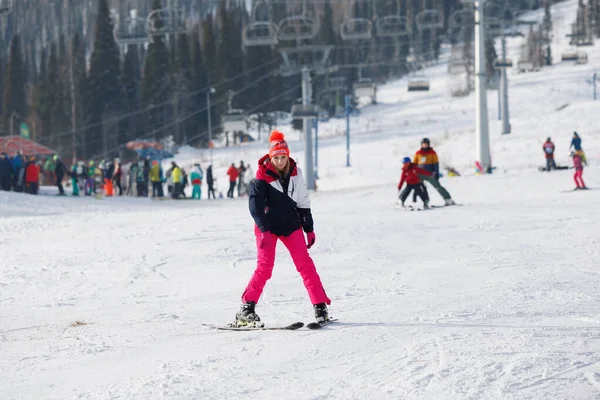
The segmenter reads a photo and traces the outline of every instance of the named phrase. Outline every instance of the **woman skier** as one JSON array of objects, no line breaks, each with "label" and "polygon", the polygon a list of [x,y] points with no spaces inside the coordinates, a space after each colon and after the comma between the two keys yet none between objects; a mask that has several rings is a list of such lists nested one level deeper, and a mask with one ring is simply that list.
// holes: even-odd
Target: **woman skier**
[{"label": "woman skier", "polygon": [[[314,263],[307,251],[315,242],[315,236],[309,198],[302,172],[289,156],[290,152],[283,133],[276,130],[270,134],[270,152],[259,160],[256,176],[249,195],[249,208],[255,223],[254,231],[257,249],[257,267],[242,296],[242,303],[240,311],[236,315],[234,326],[265,326],[255,312],[255,307],[267,282],[271,278],[275,260],[276,246],[278,239],[284,244],[290,253],[297,270],[301,276],[314,308],[316,322],[321,323],[329,320],[327,305],[331,303],[325,292]],[[307,233],[308,245],[305,240],[303,231]]]}]

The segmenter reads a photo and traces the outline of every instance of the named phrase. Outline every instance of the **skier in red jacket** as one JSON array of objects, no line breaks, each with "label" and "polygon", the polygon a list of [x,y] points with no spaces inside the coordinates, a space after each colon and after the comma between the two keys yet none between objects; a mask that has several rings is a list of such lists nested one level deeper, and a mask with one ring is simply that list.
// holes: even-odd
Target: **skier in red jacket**
[{"label": "skier in red jacket", "polygon": [[227,172],[227,174],[229,177],[229,182],[230,184],[229,189],[227,193],[227,197],[229,198],[233,198],[234,196],[234,191],[236,184],[237,179],[239,175],[239,172],[234,163],[232,163]]},{"label": "skier in red jacket", "polygon": [[32,194],[38,194],[39,186],[40,170],[40,166],[33,156],[28,164],[27,164],[25,172],[25,184],[26,192]]},{"label": "skier in red jacket", "polygon": [[[425,209],[430,208],[428,204],[429,200],[422,187],[422,182],[419,175],[432,176],[432,173],[419,167],[411,162],[410,157],[405,157],[403,160],[403,164],[401,179],[398,185],[398,190],[401,191],[399,197],[401,207],[405,207],[404,202],[410,194],[413,189],[423,202]],[[405,189],[401,190],[405,182],[407,184]]]}]

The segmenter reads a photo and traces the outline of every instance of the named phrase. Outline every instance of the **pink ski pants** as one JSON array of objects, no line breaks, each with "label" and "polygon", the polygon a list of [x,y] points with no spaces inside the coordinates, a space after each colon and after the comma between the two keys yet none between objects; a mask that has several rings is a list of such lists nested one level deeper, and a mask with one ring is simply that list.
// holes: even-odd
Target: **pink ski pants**
[{"label": "pink ski pants", "polygon": [[585,184],[582,178],[583,169],[576,169],[576,171],[574,175],[574,180],[576,184],[577,187],[585,187]]},{"label": "pink ski pants", "polygon": [[267,249],[260,249],[259,244],[260,236],[260,232],[259,228],[255,226],[254,231],[255,232],[258,255],[257,260],[257,267],[248,284],[242,296],[242,300],[244,303],[252,301],[257,303],[267,282],[271,278],[275,260],[276,245],[277,240],[281,240],[288,250],[296,267],[302,278],[305,287],[308,292],[312,305],[322,303],[331,304],[331,300],[327,297],[314,263],[310,256],[309,256],[304,235],[301,229],[296,230],[290,235],[286,237],[273,235],[273,246]]}]

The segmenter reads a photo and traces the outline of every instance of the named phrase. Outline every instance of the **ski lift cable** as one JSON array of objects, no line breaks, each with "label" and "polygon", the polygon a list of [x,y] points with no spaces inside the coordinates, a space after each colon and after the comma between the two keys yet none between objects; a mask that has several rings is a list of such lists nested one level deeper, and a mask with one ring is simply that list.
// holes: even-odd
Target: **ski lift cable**
[{"label": "ski lift cable", "polygon": [[[101,122],[91,124],[77,128],[75,133],[95,127],[101,126],[106,123],[111,123],[118,122],[122,120],[142,113],[151,111],[153,109],[171,104],[176,99],[172,99],[161,103],[152,105],[132,112],[121,114],[115,117],[109,118]],[[210,89],[211,87],[216,88],[234,80],[256,71],[262,68],[264,68],[275,62],[280,62],[276,58],[268,62],[231,78],[229,78],[217,84],[208,86],[193,92],[191,92],[177,98],[178,101],[203,93]],[[73,135],[74,131],[72,130],[60,132],[51,137],[54,138]],[[276,68],[269,72],[266,76],[270,76],[278,69]],[[41,138],[40,141],[46,140],[50,140],[50,138]],[[261,80],[267,79],[263,75],[260,79]]]},{"label": "ski lift cable", "polygon": [[[161,130],[180,122],[182,122],[202,112],[206,111],[206,108],[200,110],[194,111],[194,112],[182,117],[176,121],[172,122],[145,134],[136,139],[143,139],[160,131]],[[277,95],[270,98],[264,102],[252,108],[247,113],[250,114],[264,106],[294,91],[299,89],[303,85],[299,84]],[[105,153],[95,155],[90,159],[96,159],[101,158],[107,154],[114,152],[120,149],[123,146],[119,146],[109,150]],[[204,131],[188,139],[181,144],[187,144],[188,142],[207,134],[208,134],[208,131]],[[220,104],[224,102],[222,101],[214,104]]]},{"label": "ski lift cable", "polygon": [[[185,121],[208,110],[208,106],[206,106],[180,117],[175,120],[161,126],[143,134],[136,139],[142,139],[147,138],[163,130]],[[249,114],[259,109],[265,105],[303,86],[300,84],[275,96],[264,102],[250,109],[247,114]],[[105,152],[94,155],[91,159],[96,159],[118,150],[122,146],[118,146]],[[211,109],[212,107],[226,103],[229,99],[222,99],[211,104]],[[188,141],[192,140],[208,132],[206,131],[200,134],[186,140]],[[254,82],[246,86],[246,89],[250,89]]]}]

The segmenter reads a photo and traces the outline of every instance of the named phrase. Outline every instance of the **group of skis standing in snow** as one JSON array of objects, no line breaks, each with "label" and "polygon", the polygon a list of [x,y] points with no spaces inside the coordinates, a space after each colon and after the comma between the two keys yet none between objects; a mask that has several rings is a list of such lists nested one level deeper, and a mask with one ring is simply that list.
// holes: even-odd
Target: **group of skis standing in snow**
[{"label": "group of skis standing in snow", "polygon": [[[583,180],[582,177],[584,167],[587,163],[585,153],[582,148],[582,141],[578,133],[574,131],[569,149],[571,150],[569,155],[572,159],[573,164],[572,168],[575,170],[574,179],[576,186],[574,190],[584,190],[588,189]],[[563,169],[568,169],[568,167],[557,166],[555,160],[554,160],[555,146],[550,137],[549,136],[542,146],[545,155],[546,163],[545,168],[540,167],[540,171],[547,171]]]}]

